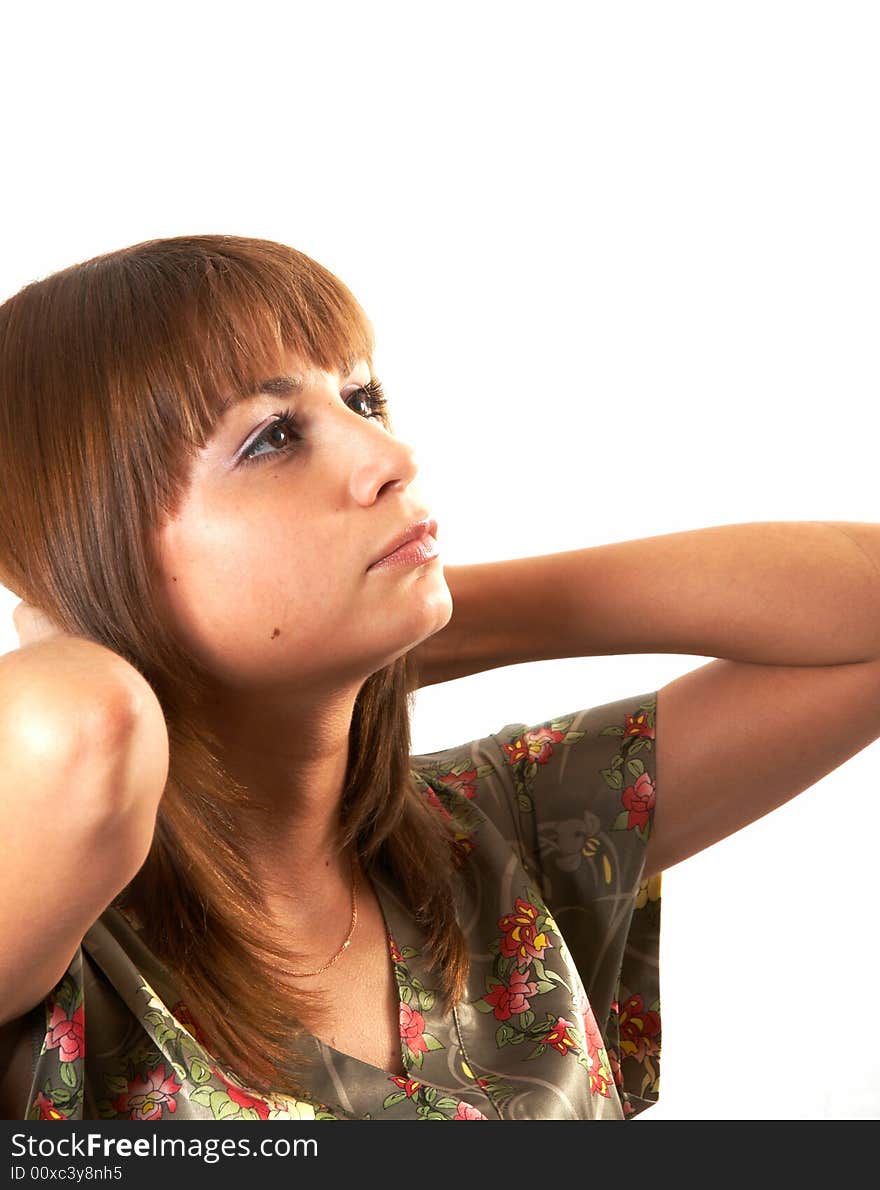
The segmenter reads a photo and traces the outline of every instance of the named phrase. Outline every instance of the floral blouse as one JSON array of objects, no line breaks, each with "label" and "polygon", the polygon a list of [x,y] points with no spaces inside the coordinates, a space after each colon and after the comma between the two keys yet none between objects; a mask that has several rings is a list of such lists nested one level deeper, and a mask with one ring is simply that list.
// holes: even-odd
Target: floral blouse
[{"label": "floral blouse", "polygon": [[416,784],[438,811],[452,817],[463,864],[471,865],[477,880],[461,884],[456,905],[472,959],[466,996],[444,1015],[408,908],[382,878],[371,878],[386,921],[389,954],[399,990],[400,1040],[405,1077],[394,1075],[311,1037],[317,1052],[307,1099],[253,1091],[209,1053],[167,970],[145,946],[133,911],[113,902],[89,929],[62,979],[30,1014],[34,1063],[26,1119],[421,1120],[624,1119],[646,1110],[659,1098],[659,961],[660,876],[643,881],[645,846],[652,827],[656,789],[654,692],[563,715],[533,726],[510,724],[487,737],[410,759]]}]

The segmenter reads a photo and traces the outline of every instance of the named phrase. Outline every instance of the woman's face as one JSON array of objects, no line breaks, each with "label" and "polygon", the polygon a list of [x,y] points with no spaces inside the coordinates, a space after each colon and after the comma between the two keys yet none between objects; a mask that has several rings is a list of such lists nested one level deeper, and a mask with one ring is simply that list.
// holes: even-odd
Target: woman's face
[{"label": "woman's face", "polygon": [[[369,366],[363,360],[346,376],[320,371],[289,359],[289,375],[302,382],[294,389],[282,384],[229,406],[193,466],[190,482],[176,518],[163,524],[156,535],[161,586],[177,631],[194,654],[225,687],[269,687],[303,679],[311,691],[361,681],[446,625],[453,609],[439,556],[416,564],[369,567],[413,522],[432,516],[413,484],[417,469],[412,449],[384,428],[364,387],[370,380]],[[277,416],[288,409],[295,415],[295,427]]]}]

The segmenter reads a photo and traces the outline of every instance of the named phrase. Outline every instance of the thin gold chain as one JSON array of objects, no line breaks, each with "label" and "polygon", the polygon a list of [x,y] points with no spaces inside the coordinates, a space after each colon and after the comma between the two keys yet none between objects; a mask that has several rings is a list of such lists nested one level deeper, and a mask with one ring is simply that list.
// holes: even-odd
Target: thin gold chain
[{"label": "thin gold chain", "polygon": [[321,974],[334,965],[342,956],[349,947],[357,922],[358,913],[357,898],[356,853],[352,850],[351,863],[352,893],[351,898],[352,908],[351,919],[348,933],[346,938],[339,949],[327,963],[312,972],[287,972],[293,978],[302,978]]}]

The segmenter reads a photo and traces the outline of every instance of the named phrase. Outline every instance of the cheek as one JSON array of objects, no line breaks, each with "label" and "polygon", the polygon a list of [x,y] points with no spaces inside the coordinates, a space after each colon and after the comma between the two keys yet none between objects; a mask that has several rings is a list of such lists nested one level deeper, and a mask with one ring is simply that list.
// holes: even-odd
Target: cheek
[{"label": "cheek", "polygon": [[303,527],[281,522],[261,520],[259,528],[243,527],[239,518],[234,529],[213,518],[208,529],[189,532],[182,526],[167,532],[161,547],[163,586],[173,621],[187,648],[212,672],[240,678],[270,676],[274,667],[305,669],[316,660],[316,642],[338,636],[340,617],[347,620],[352,610],[343,579],[327,565],[328,550]]}]

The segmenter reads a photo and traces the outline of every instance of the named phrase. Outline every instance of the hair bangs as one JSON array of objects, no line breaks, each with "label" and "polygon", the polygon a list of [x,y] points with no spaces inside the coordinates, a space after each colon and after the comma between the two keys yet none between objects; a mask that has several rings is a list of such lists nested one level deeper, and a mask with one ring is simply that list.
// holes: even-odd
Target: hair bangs
[{"label": "hair bangs", "polygon": [[100,328],[113,345],[119,367],[109,366],[104,379],[112,391],[109,407],[120,421],[114,436],[125,456],[120,462],[130,475],[141,471],[144,484],[151,476],[153,490],[142,492],[165,515],[171,514],[184,487],[190,459],[204,447],[228,405],[255,391],[264,379],[290,371],[291,357],[298,365],[345,374],[362,358],[372,367],[374,334],[371,322],[348,288],[328,270],[294,248],[270,241],[228,236],[201,236],[149,241],[88,262],[103,293],[113,287],[117,298]]},{"label": "hair bangs", "polygon": [[[321,265],[291,247],[268,241],[221,237],[197,237],[159,242],[164,267],[179,284],[177,325],[174,344],[157,343],[150,362],[163,373],[155,390],[179,401],[184,439],[194,448],[201,449],[228,404],[255,391],[264,379],[290,370],[290,356],[301,366],[346,374],[360,358],[372,365],[375,335],[366,314],[346,286]],[[155,280],[150,279],[150,297],[155,295]]]},{"label": "hair bangs", "polygon": [[[210,234],[149,241],[82,262],[29,285],[0,305],[0,572],[5,585],[71,632],[111,649],[141,673],[158,697],[169,733],[169,767],[148,856],[113,904],[130,904],[143,921],[144,939],[205,1034],[212,1054],[258,1088],[306,1094],[309,1055],[298,1045],[312,993],[290,987],[278,973],[298,952],[268,919],[264,888],[250,867],[239,828],[249,795],[225,767],[222,744],[203,719],[206,674],[180,644],[157,583],[152,532],[187,491],[191,457],[204,446],[227,403],[296,366],[346,373],[362,358],[372,369],[373,327],[350,291],[332,273],[295,248],[265,240]],[[415,687],[409,653],[368,677],[354,706],[343,801],[344,830],[366,867],[389,873],[427,934],[427,945],[447,1007],[465,994],[469,959],[455,910],[456,856],[452,831],[429,807],[410,770],[409,694]]]}]

